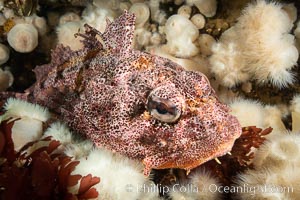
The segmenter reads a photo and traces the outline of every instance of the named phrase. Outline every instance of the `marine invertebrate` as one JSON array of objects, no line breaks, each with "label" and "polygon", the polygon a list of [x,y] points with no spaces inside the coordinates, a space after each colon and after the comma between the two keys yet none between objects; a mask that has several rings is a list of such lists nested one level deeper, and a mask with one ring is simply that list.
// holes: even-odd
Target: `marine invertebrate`
[{"label": "marine invertebrate", "polygon": [[[137,161],[129,159],[123,156],[113,153],[102,148],[98,149],[93,149],[88,156],[83,158],[79,159],[80,163],[76,167],[72,174],[82,174],[80,175],[92,174],[95,176],[101,177],[101,181],[93,187],[98,191],[102,199],[111,199],[115,200],[128,199],[140,199],[140,195],[141,196],[145,195],[143,193],[148,191],[142,189],[142,187],[147,187],[150,183],[154,188],[154,183],[144,176],[142,172],[143,167],[141,163]],[[157,191],[151,191],[158,196]]]},{"label": "marine invertebrate", "polygon": [[[67,22],[58,26],[56,30],[57,30],[57,33],[58,43],[61,44],[69,46],[72,50],[78,50],[82,48],[83,46],[79,38],[73,38],[74,34],[78,32],[82,26],[82,25],[81,21],[70,21],[72,22]],[[72,37],[69,36],[71,35]]]},{"label": "marine invertebrate", "polygon": [[55,140],[59,141],[62,145],[66,145],[71,143],[73,142],[72,135],[71,131],[70,131],[66,125],[60,122],[54,122],[56,123],[52,123],[48,129],[45,132],[43,136],[45,137],[49,137],[50,136]]},{"label": "marine invertebrate", "polygon": [[37,30],[40,36],[42,36],[46,34],[48,30],[46,19],[44,17],[34,16],[36,15],[32,16],[31,15],[32,21],[32,23]]},{"label": "marine invertebrate", "polygon": [[6,63],[9,58],[9,50],[4,44],[0,44],[0,65],[1,65],[5,63]]},{"label": "marine invertebrate", "polygon": [[186,0],[186,3],[189,5],[195,5],[202,14],[207,17],[212,17],[216,14],[217,6],[217,1],[215,0]]},{"label": "marine invertebrate", "polygon": [[[87,23],[88,24],[96,29],[101,32],[103,32],[105,29],[107,25],[107,18],[109,21],[113,21],[115,17],[115,13],[110,9],[105,7],[93,6],[95,5],[88,4],[87,6],[82,13],[82,15],[81,17],[83,18],[82,23],[83,24]],[[107,5],[107,1],[103,1],[106,3]]]},{"label": "marine invertebrate", "polygon": [[300,131],[300,122],[299,124],[300,120],[300,95],[298,94],[294,96],[290,104],[290,109],[292,117],[292,132],[296,133]]},{"label": "marine invertebrate", "polygon": [[[190,193],[193,193],[189,191],[184,192],[180,192],[179,189],[173,189],[175,190],[171,190],[170,195],[169,193],[170,199],[175,200],[194,200],[194,199]],[[181,184],[180,188],[186,188],[184,187],[188,188],[188,186],[182,185]]]},{"label": "marine invertebrate", "polygon": [[[27,102],[16,99],[9,98],[3,108],[7,111],[1,117],[1,121],[12,119],[16,120],[11,128],[11,137],[14,144],[14,148],[16,151],[20,150],[23,146],[29,142],[34,141],[38,139],[42,136],[43,128],[43,123],[51,116],[47,109],[43,108],[40,106],[31,104]],[[23,133],[26,132],[26,134]]]},{"label": "marine invertebrate", "polygon": [[283,117],[283,113],[282,112],[279,108],[275,106],[265,105],[265,106],[258,102],[257,101],[239,98],[235,100],[229,105],[231,109],[231,113],[238,118],[239,121],[243,127],[254,125],[258,127],[263,128],[271,127],[273,128],[273,132],[281,132],[286,130],[286,129],[281,119]]},{"label": "marine invertebrate", "polygon": [[167,17],[166,13],[160,9],[160,0],[149,0],[148,4],[150,9],[150,16],[153,21],[158,23],[160,25],[164,25],[166,23]]},{"label": "marine invertebrate", "polygon": [[263,122],[264,122],[264,116],[265,118],[264,112],[264,108],[262,104],[256,101],[244,99],[242,99],[241,98],[234,101],[230,104],[231,112],[232,114],[236,116],[243,127],[249,126],[252,125],[263,128],[265,126]]},{"label": "marine invertebrate", "polygon": [[8,32],[7,36],[7,40],[10,46],[16,51],[23,53],[27,53],[32,51],[37,47],[38,43],[38,32],[36,28],[31,24],[17,24]]},{"label": "marine invertebrate", "polygon": [[199,191],[198,193],[194,193],[193,195],[194,199],[205,199],[209,200],[209,199],[213,200],[217,200],[221,198],[221,194],[218,192],[214,192],[211,190],[211,186],[218,187],[220,186],[220,184],[218,180],[212,173],[208,171],[204,168],[198,168],[195,172],[190,175],[189,177],[191,180],[191,184],[197,187]]},{"label": "marine invertebrate", "polygon": [[[0,15],[0,25],[3,26],[5,24],[6,20],[5,16],[4,16],[2,12]],[[0,7],[1,9],[1,5]]]},{"label": "marine invertebrate", "polygon": [[205,19],[203,15],[201,14],[196,14],[192,16],[191,20],[194,25],[199,29],[200,29],[204,28],[205,24]]},{"label": "marine invertebrate", "polygon": [[148,5],[144,3],[135,3],[130,7],[129,12],[134,13],[136,17],[136,24],[135,24],[137,28],[142,27],[143,27],[148,20],[150,16],[150,11]]},{"label": "marine invertebrate", "polygon": [[[132,43],[133,48],[138,50],[139,49],[143,49],[141,48],[145,47],[150,44],[150,42],[152,35],[150,31],[149,31],[145,28],[137,28],[137,30],[136,28],[134,32],[133,45]],[[158,41],[156,42],[161,42],[159,41]]]},{"label": "marine invertebrate", "polygon": [[14,78],[12,74],[9,70],[5,69],[5,70],[0,69],[0,91],[4,91],[8,88],[13,84]]},{"label": "marine invertebrate", "polygon": [[200,34],[198,38],[199,49],[201,54],[207,56],[211,55],[212,53],[212,47],[216,42],[216,41],[211,35],[207,34]]},{"label": "marine invertebrate", "polygon": [[300,50],[300,23],[299,21],[296,25],[296,29],[294,31],[295,38],[296,42],[296,46],[299,52]]},{"label": "marine invertebrate", "polygon": [[256,153],[253,163],[256,168],[264,167],[265,168],[281,168],[287,165],[293,165],[297,166],[300,165],[300,160],[299,156],[300,148],[300,136],[296,133],[291,133],[286,131],[284,132],[278,133],[274,135],[270,135],[267,140],[259,149]]},{"label": "marine invertebrate", "polygon": [[165,31],[167,42],[168,43],[162,47],[166,50],[165,51],[174,56],[184,58],[188,57],[195,56],[199,51],[195,44],[193,42],[198,38],[199,34],[198,29],[190,20],[183,16],[179,15],[171,15],[173,16],[169,17],[165,25]]},{"label": "marine invertebrate", "polygon": [[93,148],[93,145],[91,141],[83,139],[83,138],[76,134],[71,132],[67,126],[63,123],[59,122],[55,122],[50,125],[45,132],[44,131],[43,137],[50,137],[60,142],[61,146],[60,150],[66,155],[70,157],[72,157],[72,159],[77,160],[83,157],[85,157],[89,155]]},{"label": "marine invertebrate", "polygon": [[36,10],[38,3],[38,1],[36,0],[30,0],[28,1],[22,1],[24,2],[16,1],[5,1],[5,6],[12,9],[17,15],[24,16],[29,16],[33,14]]},{"label": "marine invertebrate", "polygon": [[178,9],[177,14],[181,15],[189,19],[191,15],[192,9],[190,6],[186,5],[183,5]]},{"label": "marine invertebrate", "polygon": [[224,32],[220,39],[220,42],[215,43],[212,47],[212,54],[209,60],[211,65],[211,71],[215,76],[218,81],[223,85],[227,87],[232,87],[242,82],[249,80],[251,76],[247,71],[242,71],[245,66],[245,61],[242,56],[242,52],[238,48],[237,44],[233,42],[228,43],[224,42],[225,43],[221,42],[224,35],[229,33],[230,29],[226,31],[228,32]]},{"label": "marine invertebrate", "polygon": [[174,0],[174,4],[176,5],[180,5],[184,3],[184,0]]},{"label": "marine invertebrate", "polygon": [[71,157],[76,160],[83,157],[87,157],[93,148],[94,145],[93,144],[90,140],[84,140],[74,139],[73,138],[72,143],[70,143],[64,147],[64,154],[65,154],[70,157]]},{"label": "marine invertebrate", "polygon": [[[296,188],[299,183],[300,175],[298,170],[299,166],[300,138],[298,134],[286,132],[283,132],[272,137],[272,135],[258,150],[253,161],[254,169],[248,170],[238,175],[235,181],[237,185],[256,188],[251,192],[237,193],[238,198],[247,199],[272,199],[276,198],[283,199],[296,199],[300,197],[299,190]],[[253,196],[254,192],[256,196]]]},{"label": "marine invertebrate", "polygon": [[107,26],[105,33],[100,33],[86,24],[86,34],[80,34],[83,38],[84,49],[77,51],[71,51],[68,47],[58,46],[52,55],[52,63],[35,68],[37,83],[23,94],[17,95],[27,100],[47,107],[62,117],[71,128],[87,136],[98,146],[107,148],[132,158],[142,160],[144,164],[144,174],[149,175],[151,169],[178,168],[189,170],[209,160],[222,155],[230,151],[235,140],[241,133],[241,128],[236,118],[229,114],[228,107],[220,102],[205,76],[199,72],[186,71],[180,66],[167,59],[131,49],[134,27],[134,15],[126,12],[123,15]]},{"label": "marine invertebrate", "polygon": [[[84,29],[83,25],[86,23],[98,30],[102,32],[104,31],[107,24],[108,20],[113,21],[115,15],[114,11],[110,9],[106,2],[98,1],[100,2],[94,2],[94,4],[87,4],[86,8],[83,11],[81,17],[78,16],[71,13],[65,15],[61,17],[60,24],[56,28],[58,40],[58,43],[67,46],[71,47],[72,50],[77,50],[82,49],[83,45],[80,41],[80,38],[74,38],[74,34],[75,34]],[[100,5],[107,5],[101,7]]]},{"label": "marine invertebrate", "polygon": [[163,39],[161,35],[162,34],[157,33],[159,32],[155,32],[151,35],[150,42],[151,44],[155,46],[157,46],[161,44]]},{"label": "marine invertebrate", "polygon": [[66,22],[80,21],[81,19],[81,17],[77,14],[73,12],[68,12],[66,13],[59,18],[59,22],[60,26],[62,24],[68,23]]},{"label": "marine invertebrate", "polygon": [[287,4],[283,4],[283,5],[282,9],[285,10],[288,15],[290,19],[293,23],[297,20],[297,9],[294,3],[289,3]]},{"label": "marine invertebrate", "polygon": [[2,13],[6,19],[12,18],[16,17],[13,10],[6,7],[3,7],[2,11],[1,9]]},{"label": "marine invertebrate", "polygon": [[4,107],[5,111],[6,110],[5,114],[1,115],[1,121],[6,120],[10,118],[14,118],[15,119],[21,117],[26,117],[38,120],[44,122],[50,118],[50,114],[47,108],[45,108],[35,104],[31,104],[27,102],[17,99],[13,98],[9,98],[5,104]]},{"label": "marine invertebrate", "polygon": [[[289,33],[292,27],[293,23],[281,4],[273,2],[268,2],[260,0],[250,4],[243,10],[242,15],[238,18],[238,22],[232,27],[223,33],[218,43],[214,45],[212,58],[210,58],[211,70],[222,83],[225,86],[232,87],[253,77],[259,83],[271,82],[275,86],[280,87],[284,87],[293,82],[293,76],[290,70],[296,63],[298,59],[298,52],[294,44],[294,37]],[[272,31],[272,34],[267,34]]]},{"label": "marine invertebrate", "polygon": [[188,181],[183,184],[179,184],[177,183],[172,187],[172,191],[171,189],[169,194],[172,200],[183,200],[181,199],[188,200],[204,199],[211,200],[217,200],[221,198],[221,193],[219,192],[214,192],[212,188],[215,187],[220,187],[220,184],[217,178],[212,175],[211,172],[203,168],[197,168],[196,170],[191,173],[188,177]]},{"label": "marine invertebrate", "polygon": [[237,198],[248,200],[258,200],[263,199],[267,200],[280,199],[295,199],[299,198],[299,194],[296,188],[294,188],[295,184],[299,184],[299,176],[298,172],[295,168],[290,166],[286,166],[285,170],[279,170],[265,169],[265,168],[258,170],[250,170],[244,173],[239,175],[236,182],[238,186],[242,187],[247,186],[247,188],[251,188],[251,191],[242,192],[234,194]]}]

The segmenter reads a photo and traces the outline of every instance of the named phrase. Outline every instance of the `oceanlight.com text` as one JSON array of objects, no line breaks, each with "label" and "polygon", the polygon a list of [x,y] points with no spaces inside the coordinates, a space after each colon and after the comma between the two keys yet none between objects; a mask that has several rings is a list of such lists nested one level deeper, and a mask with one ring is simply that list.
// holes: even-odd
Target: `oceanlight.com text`
[{"label": "oceanlight.com text", "polygon": [[258,193],[293,193],[293,188],[292,186],[286,187],[287,186],[269,185],[259,185],[255,186],[246,184],[240,185],[225,186],[214,184],[198,186],[191,184],[184,185],[176,184],[172,185],[174,186],[167,186],[158,184],[158,185],[153,184],[145,185],[141,185],[135,186],[131,184],[127,184],[125,190],[128,192],[134,192],[155,193],[166,194],[171,192],[192,193],[226,193],[224,194],[233,193],[249,193],[252,195],[254,195]]}]

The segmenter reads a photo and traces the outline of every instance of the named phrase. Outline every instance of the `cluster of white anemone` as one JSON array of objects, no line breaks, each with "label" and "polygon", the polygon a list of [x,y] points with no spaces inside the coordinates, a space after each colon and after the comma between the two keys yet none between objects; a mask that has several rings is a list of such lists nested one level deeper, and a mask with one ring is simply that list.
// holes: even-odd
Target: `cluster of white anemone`
[{"label": "cluster of white anemone", "polygon": [[[67,14],[61,17],[60,23],[57,28],[58,42],[69,46],[73,49],[80,49],[82,45],[79,40],[69,36],[84,30],[83,24],[87,23],[104,32],[107,17],[111,21],[121,14],[123,9],[128,10],[136,15],[136,27],[134,37],[133,48],[142,50],[168,58],[181,65],[188,70],[194,70],[201,71],[209,77],[215,76],[217,85],[231,88],[241,83],[247,86],[250,80],[256,80],[259,84],[270,83],[278,87],[285,87],[294,82],[295,78],[291,70],[298,60],[298,51],[294,41],[294,37],[290,32],[297,17],[297,10],[293,4],[283,4],[262,0],[258,0],[249,4],[242,10],[241,15],[233,26],[222,34],[218,42],[210,34],[199,33],[205,26],[207,19],[215,15],[217,7],[217,0],[179,0],[173,1],[178,7],[177,13],[167,17],[165,11],[161,10],[159,5],[165,2],[161,0],[137,1],[124,2],[118,1],[109,2],[102,0],[95,0],[85,8],[81,16]],[[200,13],[193,14],[192,10],[193,5]],[[300,38],[299,30],[294,31],[296,38]]]},{"label": "cluster of white anemone", "polygon": [[9,120],[16,120],[12,128],[12,139],[14,143],[14,147],[16,151],[20,149],[29,142],[34,141],[38,139],[42,136],[43,130],[43,123],[50,118],[50,114],[48,110],[38,105],[31,104],[17,99],[11,98],[7,100],[4,106],[5,114],[1,115],[0,121]]},{"label": "cluster of white anemone", "polygon": [[39,40],[39,36],[41,37],[45,35],[47,33],[48,29],[47,23],[45,18],[44,17],[40,17],[34,14],[34,15],[27,17],[20,17],[16,16],[12,10],[7,8],[3,8],[1,13],[0,16],[0,24],[2,25],[8,20],[12,20],[12,21],[15,25],[8,31],[7,36],[7,40],[10,46],[16,51],[22,53],[27,53],[33,51],[38,45]]},{"label": "cluster of white anemone", "polygon": [[[8,69],[8,67],[7,66],[4,70],[0,68],[0,91],[4,91],[12,85],[13,83],[14,78],[12,74]],[[10,52],[8,47],[3,44],[0,43],[0,65],[2,65],[6,63],[8,61]]]},{"label": "cluster of white anemone", "polygon": [[253,162],[255,168],[238,175],[235,181],[236,185],[241,187],[245,186],[248,188],[255,188],[255,194],[248,192],[237,193],[238,198],[243,199],[264,199],[268,200],[279,199],[298,199],[300,196],[300,192],[298,187],[300,182],[300,175],[299,171],[300,163],[300,138],[299,133],[292,133],[287,131],[271,135],[255,154],[255,158]]},{"label": "cluster of white anemone", "polygon": [[[234,194],[240,199],[264,199],[268,200],[277,199],[298,199],[300,196],[300,192],[298,188],[300,181],[300,175],[299,171],[300,163],[300,137],[299,133],[300,113],[300,96],[296,95],[291,102],[289,108],[281,108],[273,106],[264,106],[259,102],[239,99],[231,104],[232,112],[239,120],[242,124],[247,126],[251,124],[263,128],[270,126],[273,128],[272,133],[266,136],[266,140],[254,154],[255,156],[252,162],[254,169],[250,169],[238,175],[235,180],[235,187],[247,188],[253,192],[242,192]],[[291,113],[292,119],[292,130],[288,131],[281,120],[287,113]],[[241,112],[241,108],[247,115]]]},{"label": "cluster of white anemone", "polygon": [[170,194],[169,194],[172,199],[173,200],[216,200],[221,199],[222,196],[220,192],[214,191],[221,186],[217,178],[214,177],[214,175],[207,171],[203,168],[198,168],[190,174],[187,181],[183,183],[176,183],[173,185],[169,187]]},{"label": "cluster of white anemone", "polygon": [[245,82],[252,78],[257,80],[258,83],[262,83],[269,82],[278,87],[284,87],[293,82],[294,78],[291,72],[291,68],[296,65],[299,55],[294,43],[294,36],[289,33],[293,27],[293,23],[295,19],[296,11],[290,4],[286,8],[281,4],[273,2],[267,2],[263,0],[260,0],[248,5],[243,11],[236,24],[222,34],[220,39],[212,48],[213,53],[210,59],[211,66],[211,70],[223,86],[232,87],[240,83]]},{"label": "cluster of white anemone", "polygon": [[[76,167],[72,174],[79,174],[83,176],[90,174],[94,176],[100,177],[100,182],[93,187],[99,192],[99,199],[110,199],[115,200],[128,199],[159,200],[158,190],[153,190],[154,184],[149,178],[143,175],[143,163],[133,160],[107,150],[94,148],[92,142],[88,140],[84,140],[80,137],[70,131],[66,125],[60,122],[56,122],[50,125],[50,127],[44,131],[43,128],[43,123],[47,121],[50,117],[49,111],[45,108],[38,105],[29,103],[18,99],[9,98],[4,107],[5,112],[0,119],[1,121],[8,120],[16,120],[12,127],[12,139],[14,143],[14,147],[16,151],[20,150],[26,143],[50,136],[55,140],[59,141],[62,145],[55,152],[63,152],[67,155],[80,162]],[[26,152],[29,153],[48,144],[48,142],[40,141],[33,146]],[[77,194],[79,185],[68,189],[71,193]],[[143,187],[150,189],[148,190],[142,190]]]},{"label": "cluster of white anemone", "polygon": [[[39,38],[44,36],[48,30],[47,24],[45,18],[34,15],[27,17],[19,17],[14,14],[13,10],[2,6],[0,14],[0,25],[4,27],[6,23],[10,23],[14,24],[10,30],[6,34],[7,41],[9,45],[9,47],[4,44],[0,43],[0,65],[5,65],[9,59],[11,47],[15,51],[21,53],[27,53],[31,52],[38,46]],[[0,68],[0,91],[4,91],[13,84],[13,76],[8,69],[7,65],[4,70]]]},{"label": "cluster of white anemone", "polygon": [[[215,14],[217,6],[216,1],[175,1],[176,4],[181,6],[178,10],[177,14],[173,15],[168,18],[165,12],[160,9],[161,0],[137,1],[124,2],[120,1],[114,1],[114,4],[101,0],[95,0],[92,4],[88,4],[81,17],[74,13],[70,13],[63,15],[57,28],[58,42],[69,46],[73,49],[80,49],[82,46],[78,39],[69,36],[74,35],[78,30],[83,31],[83,24],[87,23],[102,32],[105,28],[107,18],[111,21],[121,14],[124,9],[128,10],[136,15],[136,26],[133,44],[133,48],[137,49],[155,52],[159,52],[163,51],[162,55],[166,54],[169,56],[183,58],[190,58],[194,56],[202,54],[206,56],[211,55],[211,45],[215,42],[214,38],[207,34],[199,34],[199,30],[204,28],[206,21],[205,17],[211,17]],[[196,14],[192,15],[191,11],[192,6],[196,6],[200,12]]]},{"label": "cluster of white anemone", "polygon": [[240,98],[237,98],[229,104],[229,105],[231,109],[231,114],[235,116],[239,121],[242,127],[252,126],[256,126],[260,128],[266,128],[271,127],[273,128],[273,132],[281,132],[286,130],[285,126],[282,121],[282,117],[283,119],[287,114],[287,108],[284,106],[268,105],[264,105],[258,101]]}]

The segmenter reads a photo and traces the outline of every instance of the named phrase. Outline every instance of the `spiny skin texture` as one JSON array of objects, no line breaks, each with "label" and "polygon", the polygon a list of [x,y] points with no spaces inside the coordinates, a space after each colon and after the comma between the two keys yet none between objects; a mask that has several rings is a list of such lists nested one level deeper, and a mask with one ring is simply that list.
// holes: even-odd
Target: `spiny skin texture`
[{"label": "spiny skin texture", "polygon": [[[27,90],[27,100],[40,104],[49,108],[60,115],[65,122],[74,130],[84,134],[88,137],[98,146],[103,146],[111,150],[125,155],[131,158],[143,160],[145,167],[144,174],[149,175],[151,169],[176,168],[182,168],[189,170],[211,159],[222,155],[230,151],[235,140],[241,133],[241,128],[236,118],[229,114],[227,106],[220,102],[205,76],[198,72],[186,71],[180,66],[167,59],[131,49],[134,29],[134,15],[126,12],[108,26],[103,35],[87,25],[85,34],[80,35],[83,39],[84,46],[82,50],[74,52],[67,47],[58,46],[52,55],[52,63],[36,68],[37,82],[33,87]],[[169,103],[150,102],[153,106],[169,105],[168,110],[180,113],[180,117],[176,121],[167,123],[156,118],[147,106],[147,101],[151,101],[149,95],[154,99],[158,99]]]}]

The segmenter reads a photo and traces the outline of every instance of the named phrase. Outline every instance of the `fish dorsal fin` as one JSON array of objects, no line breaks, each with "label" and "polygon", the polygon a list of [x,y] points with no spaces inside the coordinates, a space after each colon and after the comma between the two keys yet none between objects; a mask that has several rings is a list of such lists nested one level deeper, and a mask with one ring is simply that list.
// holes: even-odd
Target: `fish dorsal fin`
[{"label": "fish dorsal fin", "polygon": [[135,24],[135,19],[136,19],[135,15],[125,10],[123,14],[112,22],[107,18],[107,25],[104,33],[102,33],[91,26],[87,24],[84,25],[85,29],[85,33],[75,33],[75,37],[79,36],[84,39],[80,41],[84,44],[85,49],[89,50],[90,49],[95,49],[95,48],[108,50],[112,53],[116,53],[126,57],[131,49],[134,34]]},{"label": "fish dorsal fin", "polygon": [[52,50],[51,55],[51,63],[38,66],[33,70],[36,76],[37,81],[40,81],[45,78],[48,74],[54,67],[59,65],[62,64],[68,60],[73,56],[74,56],[74,51],[71,50],[70,47],[66,46],[61,45],[63,44],[58,44],[54,50]]},{"label": "fish dorsal fin", "polygon": [[[85,27],[86,29],[85,34],[79,33],[75,34],[75,36],[80,36],[84,39],[82,41],[86,49],[91,49],[98,48],[102,49],[103,47],[101,43],[103,43],[105,49],[121,54],[121,56],[126,57],[130,51],[134,33],[135,23],[135,15],[127,11],[123,11],[125,12],[118,18],[115,21],[111,22],[107,19],[107,26],[105,32],[101,33],[92,27],[86,24]],[[62,64],[70,59],[71,57],[76,55],[77,51],[72,51],[68,46],[66,47],[60,44],[52,51],[51,58],[51,63],[45,65],[39,66],[34,69],[35,74],[38,81],[43,79],[54,67]],[[96,35],[100,36],[100,41],[96,39]]]},{"label": "fish dorsal fin", "polygon": [[111,22],[107,19],[107,26],[104,33],[101,35],[105,46],[105,48],[113,50],[114,52],[124,54],[126,57],[126,53],[130,51],[133,39],[135,26],[135,15],[127,11],[123,11],[125,12],[118,18],[115,21]]},{"label": "fish dorsal fin", "polygon": [[68,46],[65,46],[61,44],[58,44],[55,48],[51,53],[51,63],[53,66],[57,66],[62,64],[67,61],[75,55],[76,51],[70,50],[72,49]]}]

